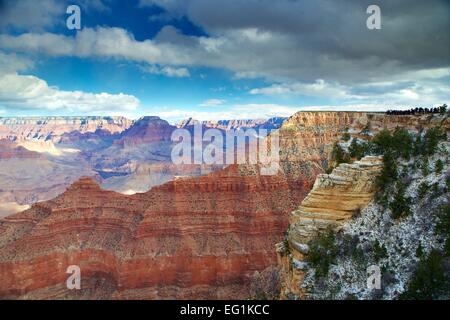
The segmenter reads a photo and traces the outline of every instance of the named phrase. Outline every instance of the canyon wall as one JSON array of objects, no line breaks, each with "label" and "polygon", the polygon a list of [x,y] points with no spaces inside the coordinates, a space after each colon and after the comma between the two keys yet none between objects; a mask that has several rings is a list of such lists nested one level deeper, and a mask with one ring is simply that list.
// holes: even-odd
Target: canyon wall
[{"label": "canyon wall", "polygon": [[287,118],[283,117],[276,117],[268,119],[245,119],[229,120],[207,121],[199,121],[192,118],[187,119],[180,122],[177,125],[178,128],[187,128],[196,124],[201,125],[206,128],[214,128],[224,130],[230,130],[247,129],[251,128],[256,130],[261,129],[272,130],[280,128],[283,123]]},{"label": "canyon wall", "polygon": [[[273,176],[243,175],[235,165],[225,170],[198,178],[180,178],[153,189],[146,193],[127,196],[103,190],[92,180],[84,178],[75,183],[64,193],[53,200],[33,205],[29,210],[3,219],[0,223],[0,296],[4,298],[53,298],[158,299],[247,298],[251,296],[250,287],[265,272],[271,272],[276,263],[276,256],[272,249],[274,244],[280,240],[287,225],[286,215],[305,194],[309,188],[306,182],[303,189],[291,190],[287,181],[280,175]],[[82,290],[69,291],[65,286],[66,270],[69,265],[79,265],[82,273]],[[266,283],[269,287],[278,284]]]},{"label": "canyon wall", "polygon": [[303,268],[304,264],[304,255],[308,253],[308,242],[329,228],[337,230],[356,213],[363,208],[371,201],[376,190],[376,179],[383,167],[382,158],[369,156],[350,164],[342,164],[333,170],[331,174],[319,174],[312,190],[297,209],[292,212],[289,217],[289,226],[285,242],[278,243],[276,249],[278,256],[278,261],[281,268],[281,279],[282,285],[281,298],[286,298],[293,295],[304,299],[305,296],[300,287],[304,274]]},{"label": "canyon wall", "polygon": [[8,139],[16,141],[31,140],[50,140],[56,143],[60,141],[63,135],[72,132],[86,133],[90,132],[94,132],[98,130],[104,130],[113,133],[119,133],[130,127],[134,121],[121,117],[34,117],[0,118],[0,139]]},{"label": "canyon wall", "polygon": [[[98,180],[104,188],[127,194],[147,191],[152,187],[173,180],[175,176],[197,176],[221,169],[224,166],[194,165],[175,166],[171,160],[172,145],[171,134],[177,127],[158,117],[147,116],[134,121],[121,117],[46,117],[0,118],[0,139],[5,142],[0,144],[0,202],[11,204],[0,210],[4,214],[11,214],[27,205],[50,199],[62,193],[71,184],[82,176],[91,176]],[[228,129],[266,127],[279,128],[284,118],[252,121],[251,120],[204,122],[204,129],[214,126],[224,132]],[[13,154],[6,141],[23,148],[23,156],[16,150]],[[39,158],[34,162],[24,155],[27,150]],[[185,128],[192,128],[191,121],[185,121]]]},{"label": "canyon wall", "polygon": [[[308,242],[324,232],[329,228],[337,231],[355,215],[367,206],[372,199],[376,191],[375,182],[383,166],[382,158],[369,156],[350,164],[342,164],[333,170],[331,174],[319,174],[311,191],[296,210],[292,211],[289,216],[289,227],[284,241],[276,244],[276,250],[281,271],[281,291],[280,298],[285,299],[308,297],[301,287],[307,267],[304,256],[309,252]],[[326,167],[330,160],[332,146],[346,132],[350,138],[361,138],[365,140],[384,129],[393,130],[398,127],[404,128],[411,132],[417,132],[437,126],[441,126],[445,131],[449,132],[450,122],[447,115],[387,115],[379,113],[333,112],[305,113],[301,112],[290,118],[281,129],[289,131],[291,127],[293,133],[284,143],[290,146],[283,148],[284,151],[301,150],[302,158],[314,159]],[[300,131],[299,126],[308,133],[302,133],[303,139],[293,139]],[[296,158],[286,154],[287,159]]]},{"label": "canyon wall", "polygon": [[[38,203],[27,211],[8,217],[0,221],[0,296],[10,298],[135,298],[146,299],[187,298],[248,298],[263,292],[275,291],[279,284],[276,271],[276,255],[273,249],[274,244],[281,240],[288,221],[287,215],[311,188],[316,175],[323,170],[315,161],[296,159],[296,163],[302,163],[303,171],[294,174],[281,172],[272,176],[260,176],[258,166],[232,165],[222,170],[196,178],[180,177],[161,186],[152,188],[149,192],[128,196],[100,189],[91,179],[83,178],[53,200]],[[81,266],[83,281],[81,291],[70,291],[65,287],[66,269],[73,264]]]}]

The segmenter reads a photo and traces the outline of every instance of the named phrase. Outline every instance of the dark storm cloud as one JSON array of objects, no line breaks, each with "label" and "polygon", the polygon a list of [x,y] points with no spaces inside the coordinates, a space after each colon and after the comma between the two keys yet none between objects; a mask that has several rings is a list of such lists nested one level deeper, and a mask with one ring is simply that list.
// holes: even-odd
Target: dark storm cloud
[{"label": "dark storm cloud", "polygon": [[[274,34],[272,43],[268,42],[263,46],[248,46],[239,49],[248,51],[248,61],[259,54],[265,57],[259,57],[263,65],[260,71],[302,80],[321,78],[343,81],[361,81],[362,76],[375,79],[388,76],[393,72],[446,67],[450,66],[450,2],[435,0],[428,1],[416,0],[376,1],[368,0],[340,1],[308,0],[304,1],[234,0],[223,1],[201,0],[181,1],[159,0],[142,0],[140,4],[151,4],[163,7],[175,16],[185,15],[193,22],[202,27],[212,36],[218,36],[242,29],[255,28],[260,32],[270,32]],[[380,5],[382,16],[382,30],[367,30],[366,25],[367,15],[366,10],[370,4]],[[236,53],[236,56],[245,58],[245,54]]]}]

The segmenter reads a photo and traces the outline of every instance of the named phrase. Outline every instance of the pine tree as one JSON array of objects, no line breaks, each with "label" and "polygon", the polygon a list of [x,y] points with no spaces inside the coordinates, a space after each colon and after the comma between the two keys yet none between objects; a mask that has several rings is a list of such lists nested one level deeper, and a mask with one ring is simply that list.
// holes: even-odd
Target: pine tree
[{"label": "pine tree", "polygon": [[435,164],[435,171],[437,174],[441,174],[442,170],[443,170],[444,164],[441,159],[438,159]]}]

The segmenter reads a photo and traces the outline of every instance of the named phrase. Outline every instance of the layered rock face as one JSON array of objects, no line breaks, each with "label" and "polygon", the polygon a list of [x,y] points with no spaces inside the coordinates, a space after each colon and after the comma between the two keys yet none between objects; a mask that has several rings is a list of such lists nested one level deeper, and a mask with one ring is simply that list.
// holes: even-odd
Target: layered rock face
[{"label": "layered rock face", "polygon": [[208,121],[200,121],[190,118],[180,122],[177,125],[178,128],[188,128],[195,125],[201,125],[206,128],[214,128],[224,130],[252,129],[259,129],[274,130],[280,128],[285,120],[288,118],[280,117],[275,117],[268,119],[260,119],[238,120],[230,120]]},{"label": "layered rock face", "polygon": [[[221,169],[224,166],[192,165],[174,166],[171,159],[172,142],[171,133],[178,128],[157,117],[143,117],[135,122],[121,117],[32,117],[28,118],[0,118],[0,138],[5,138],[4,143],[0,143],[0,201],[15,204],[4,207],[4,214],[11,214],[37,201],[48,200],[60,194],[72,183],[84,175],[102,178],[101,183],[102,187],[115,191],[129,194],[148,191],[152,187],[170,181],[176,176],[197,176]],[[223,128],[266,126],[274,127],[281,125],[281,120],[272,119],[256,121],[221,121],[217,122]],[[39,160],[33,161],[29,158],[34,156]],[[14,148],[9,147],[8,143],[14,144]],[[186,128],[191,128],[187,121]],[[45,179],[51,175],[52,179]]]},{"label": "layered rock face", "polygon": [[27,117],[25,118],[0,118],[0,137],[3,141],[0,145],[0,215],[7,215],[25,209],[32,203],[53,198],[64,191],[69,185],[84,175],[98,176],[83,155],[84,148],[92,146],[97,149],[104,143],[111,143],[111,139],[132,125],[132,121],[122,117]]},{"label": "layered rock face", "polygon": [[4,139],[0,139],[0,159],[35,159],[40,157],[40,154],[29,150],[9,140]]},{"label": "layered rock face", "polygon": [[[304,165],[304,171],[295,175],[281,172],[272,176],[260,176],[258,166],[232,165],[223,170],[196,178],[179,177],[148,192],[128,196],[102,190],[89,179],[82,179],[54,200],[35,204],[30,210],[8,217],[1,222],[0,251],[0,278],[5,279],[0,286],[0,296],[11,298],[64,298],[68,297],[97,298],[140,298],[144,299],[169,298],[247,298],[252,296],[251,286],[262,279],[277,279],[264,274],[273,274],[276,263],[276,255],[273,251],[274,244],[282,239],[288,222],[287,215],[305,196],[321,168],[312,162]],[[65,272],[69,265],[80,265],[82,273],[82,291],[70,291],[64,286],[68,276]],[[267,291],[278,283],[263,283],[260,290]]]},{"label": "layered rock face", "polygon": [[171,140],[171,134],[178,128],[157,117],[143,117],[135,122],[133,126],[123,132],[118,139],[114,140],[110,146],[101,150],[93,150],[86,152],[92,165],[100,174],[103,178],[102,187],[115,191],[128,194],[147,191],[152,187],[159,185],[174,179],[175,176],[199,176],[222,168],[224,166],[188,165],[174,165],[170,155],[174,144]]},{"label": "layered rock face", "polygon": [[134,123],[134,125],[124,132],[123,136],[118,140],[113,143],[118,144],[125,146],[130,146],[148,143],[163,141],[170,142],[172,133],[175,127],[170,125],[167,121],[163,120],[158,117],[143,117]]},{"label": "layered rock face", "polygon": [[[382,159],[375,157],[367,157],[352,164],[342,164],[329,175],[322,174],[318,175],[313,188],[309,195],[304,199],[299,208],[290,214],[286,241],[277,244],[278,263],[281,268],[281,298],[305,298],[305,293],[299,288],[305,275],[306,266],[303,260],[308,251],[308,242],[329,227],[339,229],[356,213],[367,206],[372,199],[375,192],[375,180],[382,168]],[[389,116],[379,113],[341,112],[325,112],[307,113],[299,112],[288,120],[281,129],[293,133],[283,136],[285,146],[282,150],[289,152],[284,154],[285,158],[292,160],[287,162],[290,166],[294,161],[296,154],[300,153],[302,159],[312,159],[326,166],[329,161],[332,145],[346,132],[353,138],[366,138],[376,134],[384,129],[393,130],[399,126],[415,133],[439,125],[445,128],[449,128],[449,118],[445,115]],[[303,135],[304,139],[294,139],[299,135]]]},{"label": "layered rock face", "polygon": [[[0,216],[5,216],[28,208],[28,205],[37,201],[50,199],[56,196],[63,191],[71,183],[83,175],[95,175],[95,173],[84,168],[80,162],[76,166],[68,164],[67,165],[50,161],[41,153],[29,150],[15,142],[6,139],[0,140]],[[52,179],[48,179],[51,175]]]},{"label": "layered rock face", "polygon": [[56,143],[60,141],[62,136],[67,133],[74,132],[86,133],[89,132],[94,132],[100,129],[105,130],[111,133],[116,133],[124,131],[132,125],[132,121],[122,117],[24,117],[22,118],[0,118],[0,138],[6,138],[11,140],[20,141],[33,139],[36,140],[51,140]]},{"label": "layered rock face", "polygon": [[280,130],[281,159],[293,163],[300,159],[304,161],[309,160],[316,161],[326,166],[334,143],[347,131],[353,137],[361,137],[363,130],[367,130],[371,136],[384,129],[393,130],[398,126],[402,127],[410,131],[416,132],[422,129],[429,128],[438,125],[443,125],[443,127],[448,127],[449,119],[444,115],[440,116],[436,115],[420,115],[416,116],[390,115],[388,116],[383,113],[343,112],[298,112],[284,122]]},{"label": "layered rock face", "polygon": [[69,153],[70,159],[65,158],[64,153],[65,149],[57,149],[51,141],[30,141],[16,142],[4,139],[0,141],[0,214],[3,215],[11,214],[24,209],[28,208],[28,205],[42,200],[47,200],[53,198],[64,191],[68,186],[83,175],[96,176],[95,172],[89,169],[89,166],[76,154]]},{"label": "layered rock face", "polygon": [[282,286],[281,299],[293,294],[298,297],[305,297],[299,286],[304,277],[303,264],[304,256],[308,251],[308,242],[328,228],[338,229],[356,213],[363,208],[371,201],[376,190],[375,187],[376,179],[383,167],[382,158],[369,156],[350,164],[342,164],[333,170],[331,174],[319,174],[312,190],[297,209],[290,214],[287,235],[287,242],[281,242],[276,246],[282,277]]},{"label": "layered rock face", "polygon": [[[8,217],[0,222],[0,296],[4,298],[116,298],[120,299],[213,298],[249,298],[249,286],[259,273],[274,267],[276,263],[276,255],[273,251],[273,244],[280,241],[287,226],[287,212],[291,211],[298,200],[303,198],[309,187],[305,182],[304,188],[294,190],[283,176],[261,176],[249,172],[245,173],[235,165],[224,170],[197,178],[180,178],[153,189],[146,193],[127,196],[103,190],[92,180],[83,178],[69,188],[65,193],[51,201],[35,204],[30,210]],[[66,287],[66,270],[69,265],[80,265],[82,277],[82,290],[69,291]]]}]

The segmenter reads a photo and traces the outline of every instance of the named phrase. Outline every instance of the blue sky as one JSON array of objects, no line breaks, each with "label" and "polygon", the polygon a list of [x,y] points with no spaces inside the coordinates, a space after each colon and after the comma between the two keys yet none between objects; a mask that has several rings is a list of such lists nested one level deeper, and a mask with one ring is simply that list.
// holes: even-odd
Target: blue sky
[{"label": "blue sky", "polygon": [[[188,117],[204,119],[245,118],[288,116],[299,110],[381,110],[414,106],[431,106],[450,102],[449,3],[437,0],[426,7],[422,1],[400,1],[395,4],[380,0],[382,30],[369,30],[366,26],[368,2],[345,0],[338,7],[333,1],[251,0],[244,1],[188,0],[146,0],[124,1],[114,0],[70,1],[40,0],[4,1],[0,11],[0,116],[61,115],[122,115],[132,118],[148,115],[158,115],[173,122]],[[66,8],[70,3],[81,7],[81,30],[68,30]]]}]

